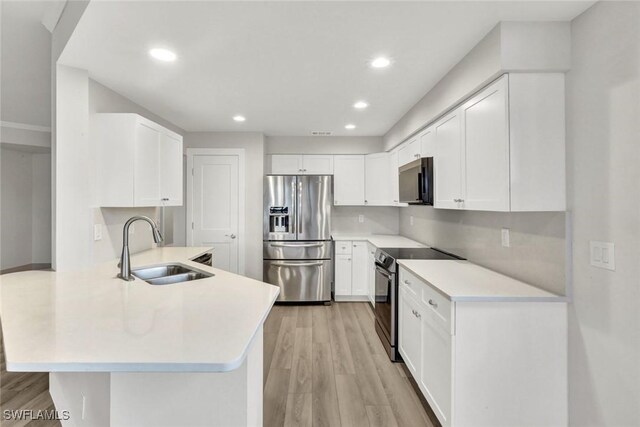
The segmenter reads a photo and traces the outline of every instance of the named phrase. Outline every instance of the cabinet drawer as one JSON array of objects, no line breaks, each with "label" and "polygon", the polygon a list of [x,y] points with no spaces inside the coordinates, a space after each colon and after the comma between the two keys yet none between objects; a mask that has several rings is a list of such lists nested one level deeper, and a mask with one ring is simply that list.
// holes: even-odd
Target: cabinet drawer
[{"label": "cabinet drawer", "polygon": [[452,323],[452,302],[429,285],[421,281],[422,289],[422,298],[421,302],[429,309],[428,311],[433,314],[433,317],[443,326],[445,330],[451,333],[453,332]]},{"label": "cabinet drawer", "polygon": [[411,273],[404,269],[400,269],[400,285],[403,286],[407,293],[417,300],[421,302],[422,294],[422,287],[425,286],[420,279],[419,279]]},{"label": "cabinet drawer", "polygon": [[352,242],[350,241],[336,241],[335,244],[335,253],[338,255],[348,255],[352,253]]},{"label": "cabinet drawer", "polygon": [[451,301],[437,291],[423,280],[405,269],[401,267],[400,272],[400,283],[403,288],[421,304],[434,320],[438,324],[448,333],[453,334],[452,307]]}]

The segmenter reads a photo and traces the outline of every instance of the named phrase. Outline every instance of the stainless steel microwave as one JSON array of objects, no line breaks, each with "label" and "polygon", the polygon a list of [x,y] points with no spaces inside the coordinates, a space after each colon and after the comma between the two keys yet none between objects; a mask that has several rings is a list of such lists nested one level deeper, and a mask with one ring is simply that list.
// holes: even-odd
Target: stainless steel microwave
[{"label": "stainless steel microwave", "polygon": [[400,167],[399,170],[399,192],[400,202],[404,203],[422,205],[433,205],[433,157],[423,157]]}]

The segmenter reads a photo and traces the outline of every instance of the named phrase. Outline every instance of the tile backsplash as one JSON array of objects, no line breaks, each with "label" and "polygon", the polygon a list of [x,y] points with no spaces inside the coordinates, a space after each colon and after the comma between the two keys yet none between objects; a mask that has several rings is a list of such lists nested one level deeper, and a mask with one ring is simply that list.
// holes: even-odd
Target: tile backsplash
[{"label": "tile backsplash", "polygon": [[[400,234],[425,244],[455,253],[475,263],[538,287],[559,294],[565,294],[565,265],[566,255],[565,220],[566,216],[565,212],[508,213],[444,210],[423,206],[412,206],[400,209]],[[504,227],[510,230],[510,247],[502,247],[501,231]]]}]

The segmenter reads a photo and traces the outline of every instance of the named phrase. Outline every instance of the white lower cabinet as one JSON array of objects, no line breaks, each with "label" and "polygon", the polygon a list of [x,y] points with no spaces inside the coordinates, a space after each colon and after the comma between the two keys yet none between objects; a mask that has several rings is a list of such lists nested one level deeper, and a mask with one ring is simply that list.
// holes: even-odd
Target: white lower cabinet
[{"label": "white lower cabinet", "polygon": [[425,398],[443,426],[567,426],[567,304],[561,301],[493,300],[466,300],[453,302],[429,284],[401,267],[399,294],[399,351]]},{"label": "white lower cabinet", "polygon": [[371,305],[375,307],[375,255],[376,247],[370,243],[367,243],[367,271],[368,293],[368,298]]},{"label": "white lower cabinet", "polygon": [[369,258],[368,243],[365,241],[335,241],[336,253],[335,257],[334,294],[335,301],[365,301],[369,300],[370,287],[368,270],[369,266]]}]

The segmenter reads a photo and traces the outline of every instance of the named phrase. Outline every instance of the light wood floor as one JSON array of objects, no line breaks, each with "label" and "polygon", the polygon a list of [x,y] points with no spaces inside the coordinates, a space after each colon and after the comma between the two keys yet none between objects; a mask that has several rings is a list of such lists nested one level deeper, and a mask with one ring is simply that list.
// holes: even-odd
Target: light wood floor
[{"label": "light wood floor", "polygon": [[[390,361],[375,331],[372,310],[364,303],[335,303],[331,306],[314,305],[296,306],[275,305],[264,326],[264,427],[297,426],[360,426],[403,427],[433,426],[416,393],[410,383],[401,364],[395,364]],[[0,426],[60,426],[59,422],[43,421],[19,422],[2,420],[2,411],[10,409],[52,410],[54,406],[48,391],[48,373],[7,373],[5,367],[4,350],[0,331]]]},{"label": "light wood floor", "polygon": [[402,426],[433,426],[417,395],[406,376],[401,364],[395,364],[390,361],[375,331],[373,313],[366,303],[335,303],[331,306],[296,306],[278,305],[274,307],[264,326],[264,379],[265,383],[264,400],[264,426],[381,426],[385,427]]},{"label": "light wood floor", "polygon": [[0,425],[4,427],[16,427],[20,426],[41,427],[60,426],[60,421],[30,420],[5,420],[3,415],[5,410],[34,410],[32,411],[45,410],[50,411],[54,410],[54,405],[48,390],[49,383],[48,378],[48,373],[33,373],[7,372],[1,330],[0,333]]}]

